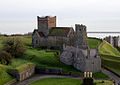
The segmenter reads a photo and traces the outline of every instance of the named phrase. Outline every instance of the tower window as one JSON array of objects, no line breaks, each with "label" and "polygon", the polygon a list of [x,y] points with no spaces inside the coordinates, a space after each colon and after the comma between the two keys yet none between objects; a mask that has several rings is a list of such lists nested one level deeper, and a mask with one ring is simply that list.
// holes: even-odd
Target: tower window
[{"label": "tower window", "polygon": [[88,59],[88,56],[86,56],[86,59]]},{"label": "tower window", "polygon": [[94,58],[97,58],[97,55],[95,55]]},{"label": "tower window", "polygon": [[36,40],[36,44],[38,44],[38,40]]},{"label": "tower window", "polygon": [[81,31],[81,29],[78,30]]}]

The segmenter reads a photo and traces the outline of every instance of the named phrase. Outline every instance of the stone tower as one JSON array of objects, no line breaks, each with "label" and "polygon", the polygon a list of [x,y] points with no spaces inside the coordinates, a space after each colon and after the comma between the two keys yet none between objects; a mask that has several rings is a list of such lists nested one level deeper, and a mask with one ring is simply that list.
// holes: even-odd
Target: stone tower
[{"label": "stone tower", "polygon": [[76,32],[75,37],[76,35],[75,39],[76,38],[75,42],[75,46],[82,49],[88,49],[87,38],[86,26],[81,24],[82,25],[76,24],[75,23],[75,28]]},{"label": "stone tower", "polygon": [[56,27],[56,16],[50,17],[52,16],[48,16],[42,17],[37,16],[37,20],[38,24],[37,22],[38,30],[38,32],[43,32],[44,35],[47,36],[49,32],[49,29],[52,27]]}]

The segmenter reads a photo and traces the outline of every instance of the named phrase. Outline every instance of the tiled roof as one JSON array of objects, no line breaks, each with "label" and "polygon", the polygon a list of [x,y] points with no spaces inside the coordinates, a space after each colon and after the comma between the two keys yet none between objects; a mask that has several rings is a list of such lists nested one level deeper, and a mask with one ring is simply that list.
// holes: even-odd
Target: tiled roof
[{"label": "tiled roof", "polygon": [[45,36],[43,32],[38,32],[38,30],[36,28],[33,33],[33,35],[36,31],[41,37],[44,37]]},{"label": "tiled roof", "polygon": [[49,36],[67,36],[69,32],[72,27],[52,27],[49,32]]}]

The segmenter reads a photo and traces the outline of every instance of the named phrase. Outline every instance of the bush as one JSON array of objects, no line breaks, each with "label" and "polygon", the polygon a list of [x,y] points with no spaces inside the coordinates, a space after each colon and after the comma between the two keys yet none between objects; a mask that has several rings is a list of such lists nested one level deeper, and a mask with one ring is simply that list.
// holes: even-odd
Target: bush
[{"label": "bush", "polygon": [[24,54],[25,50],[25,47],[23,43],[19,38],[15,37],[10,37],[12,38],[8,38],[4,41],[4,45],[3,50],[4,50],[12,55],[12,56],[17,57],[18,57]]},{"label": "bush", "polygon": [[11,55],[11,54],[5,51],[1,51],[0,54],[0,60],[1,64],[6,64],[7,66],[10,62],[11,63],[12,56]]}]

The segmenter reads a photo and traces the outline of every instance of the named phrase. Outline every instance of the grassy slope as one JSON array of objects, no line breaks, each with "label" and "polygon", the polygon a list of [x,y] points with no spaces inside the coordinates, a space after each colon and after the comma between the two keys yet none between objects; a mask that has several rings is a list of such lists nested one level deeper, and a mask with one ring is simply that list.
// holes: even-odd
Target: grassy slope
[{"label": "grassy slope", "polygon": [[102,41],[102,40],[95,38],[93,38],[89,37],[88,40],[88,44],[90,48],[98,48]]},{"label": "grassy slope", "polygon": [[108,42],[104,41],[103,41],[99,48],[99,53],[105,55],[118,56],[119,57],[120,56],[120,52],[110,44]]},{"label": "grassy slope", "polygon": [[101,56],[102,60],[102,64],[110,69],[120,75],[120,67],[119,69],[120,65],[120,52],[110,44],[105,41],[104,40],[102,44],[101,42],[101,45],[99,47],[99,52]]},{"label": "grassy slope", "polygon": [[39,50],[32,48],[28,48],[26,52],[26,54],[23,58],[30,61],[35,63],[36,64],[38,65],[36,66],[45,67],[59,68],[63,68],[65,70],[78,71],[76,70],[71,66],[68,66],[64,64],[59,61],[59,56],[56,55],[56,52],[47,52],[44,50]]},{"label": "grassy slope", "polygon": [[[63,78],[47,78],[45,79],[39,80],[34,82],[31,84],[29,85],[82,85],[82,81],[79,79]],[[102,80],[98,80],[94,82],[97,84],[95,85],[113,85],[112,81],[106,81],[108,80],[104,81],[104,83],[100,83],[103,81]]]},{"label": "grassy slope", "polygon": [[14,78],[10,76],[6,71],[6,66],[0,64],[0,85],[2,85],[13,79]]}]

